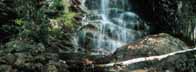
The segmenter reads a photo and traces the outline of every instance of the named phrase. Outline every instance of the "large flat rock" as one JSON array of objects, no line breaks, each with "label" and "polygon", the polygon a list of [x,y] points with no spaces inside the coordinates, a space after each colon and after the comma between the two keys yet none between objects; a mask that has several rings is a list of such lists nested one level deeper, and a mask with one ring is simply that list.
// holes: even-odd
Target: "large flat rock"
[{"label": "large flat rock", "polygon": [[[169,53],[181,50],[188,49],[189,47],[182,41],[181,40],[170,35],[165,33],[158,33],[160,34],[150,35],[145,37],[132,43],[128,44],[117,49],[117,51],[112,55],[104,57],[105,58],[95,59],[96,63],[103,63],[103,64],[116,61],[123,61],[132,59],[140,57],[144,57],[155,56]],[[188,53],[180,54],[169,57],[160,61],[154,60],[156,61],[151,61],[138,63],[129,65],[127,70],[122,69],[122,72],[133,72],[139,70],[143,70],[140,72],[184,72],[194,71],[194,58],[195,58],[192,52]]]},{"label": "large flat rock", "polygon": [[143,38],[137,41],[126,45],[120,48],[115,52],[113,56],[119,60],[126,60],[135,58],[140,57],[144,57],[148,56],[159,55],[168,53],[181,50],[186,49],[189,47],[182,41],[177,38],[174,37],[168,34],[164,33],[159,33],[161,34],[150,35]]}]

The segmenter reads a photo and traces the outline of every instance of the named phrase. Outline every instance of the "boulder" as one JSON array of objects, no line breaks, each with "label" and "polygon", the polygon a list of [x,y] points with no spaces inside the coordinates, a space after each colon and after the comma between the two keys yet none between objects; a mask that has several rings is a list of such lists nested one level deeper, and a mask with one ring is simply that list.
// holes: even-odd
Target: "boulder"
[{"label": "boulder", "polygon": [[[94,59],[94,63],[99,64],[105,64],[111,62],[115,62],[128,60],[140,57],[144,57],[155,56],[169,53],[181,50],[188,49],[189,47],[182,41],[181,40],[170,35],[165,33],[158,33],[160,34],[150,35],[145,37],[138,40],[134,42],[121,47],[116,50],[114,54],[101,58],[96,58]],[[145,70],[145,72],[156,72],[169,71],[173,72],[186,71],[191,68],[185,67],[181,67],[185,65],[182,64],[186,64],[192,67],[192,65],[188,62],[189,60],[189,58],[187,54],[180,54],[182,55],[177,55],[164,59],[160,61],[154,60],[156,61],[150,61],[133,64],[128,66],[129,69],[123,71],[127,72],[131,71],[130,72],[140,69],[138,70]],[[183,65],[179,67],[177,63],[179,63]],[[181,68],[186,68],[185,70],[179,69]],[[166,68],[166,70],[163,69]],[[174,70],[177,69],[179,70]]]},{"label": "boulder", "polygon": [[181,50],[186,49],[189,47],[182,41],[181,40],[170,35],[165,33],[159,33],[161,34],[150,35],[143,38],[139,40],[132,43],[126,45],[122,47],[117,49],[117,50],[113,55],[116,59],[121,60],[125,60],[141,57],[145,57],[149,56],[165,54],[168,53]]}]

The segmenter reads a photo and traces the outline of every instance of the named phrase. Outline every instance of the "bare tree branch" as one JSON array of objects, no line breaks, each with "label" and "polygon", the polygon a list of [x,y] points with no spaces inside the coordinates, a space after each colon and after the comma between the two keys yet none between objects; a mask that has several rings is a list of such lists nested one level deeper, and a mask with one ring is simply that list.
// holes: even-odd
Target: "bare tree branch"
[{"label": "bare tree branch", "polygon": [[188,49],[174,52],[162,55],[156,56],[142,57],[128,60],[124,61],[110,63],[106,64],[100,64],[95,66],[102,67],[109,67],[117,65],[124,65],[124,66],[137,63],[147,61],[160,60],[164,59],[168,57],[183,53],[190,52],[191,51],[195,51],[196,49],[196,48],[191,48],[193,49]]}]

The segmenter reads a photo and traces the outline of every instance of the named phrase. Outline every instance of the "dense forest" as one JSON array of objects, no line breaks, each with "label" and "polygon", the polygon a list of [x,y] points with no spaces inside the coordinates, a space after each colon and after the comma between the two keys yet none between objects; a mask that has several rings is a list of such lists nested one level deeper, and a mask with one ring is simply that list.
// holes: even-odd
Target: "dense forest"
[{"label": "dense forest", "polygon": [[0,0],[0,72],[196,72],[196,0]]}]

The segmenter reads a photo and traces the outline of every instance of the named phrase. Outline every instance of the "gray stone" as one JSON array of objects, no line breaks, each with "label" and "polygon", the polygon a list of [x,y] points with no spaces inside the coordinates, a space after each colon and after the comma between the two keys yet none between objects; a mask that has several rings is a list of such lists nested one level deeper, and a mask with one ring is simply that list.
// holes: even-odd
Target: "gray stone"
[{"label": "gray stone", "polygon": [[0,71],[3,72],[14,72],[12,70],[12,66],[8,65],[0,65]]},{"label": "gray stone", "polygon": [[126,60],[135,58],[140,57],[144,57],[148,56],[159,55],[168,53],[181,50],[186,49],[189,47],[182,41],[168,34],[163,33],[159,33],[161,34],[151,35],[147,36],[137,41],[124,46],[118,49],[113,56],[119,60]]}]

